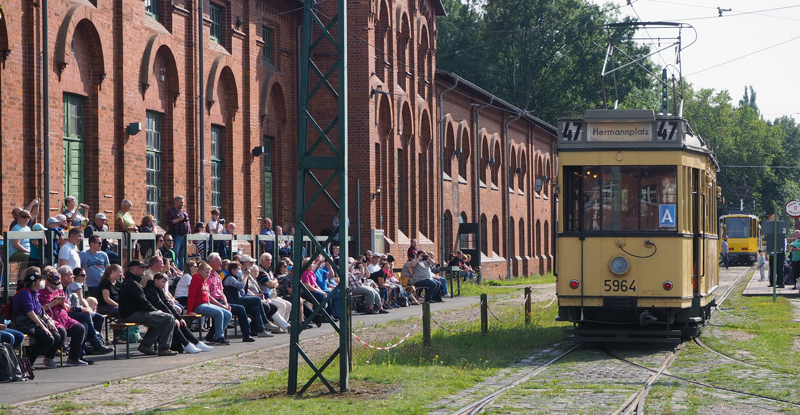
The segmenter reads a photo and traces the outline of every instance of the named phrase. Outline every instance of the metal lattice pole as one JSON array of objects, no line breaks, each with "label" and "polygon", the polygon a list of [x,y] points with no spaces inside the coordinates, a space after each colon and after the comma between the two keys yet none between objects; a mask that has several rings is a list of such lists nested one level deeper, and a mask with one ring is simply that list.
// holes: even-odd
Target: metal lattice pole
[{"label": "metal lattice pole", "polygon": [[[339,392],[345,392],[349,387],[349,328],[347,260],[348,256],[348,239],[347,120],[347,35],[346,0],[338,0],[336,14],[330,17],[320,12],[318,3],[312,0],[304,0],[302,51],[300,67],[298,156],[298,189],[296,203],[296,231],[292,249],[294,266],[293,271],[290,351],[288,394],[302,394],[317,379],[323,382],[332,393],[336,391],[324,375],[325,370],[335,359],[339,358]],[[301,282],[301,275],[314,261],[303,264],[302,248],[305,241],[311,242],[310,259],[322,254],[326,261],[333,263],[328,253],[333,237],[318,241],[306,220],[313,220],[321,210],[318,205],[328,203],[338,212],[340,226],[331,232],[341,241],[339,266],[332,264],[339,277],[339,283],[323,302],[310,301],[314,309],[313,314],[300,325],[301,296],[310,300],[314,297]],[[318,367],[300,347],[299,335],[316,316],[322,316],[339,334],[339,348]],[[301,357],[315,373],[298,392],[298,368]],[[325,308],[335,296],[339,297],[339,323],[335,322]]]}]

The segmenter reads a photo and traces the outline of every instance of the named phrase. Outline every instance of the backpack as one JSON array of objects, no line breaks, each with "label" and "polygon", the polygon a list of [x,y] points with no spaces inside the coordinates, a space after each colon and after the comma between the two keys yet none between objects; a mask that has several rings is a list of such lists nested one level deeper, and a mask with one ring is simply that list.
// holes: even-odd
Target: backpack
[{"label": "backpack", "polygon": [[126,328],[122,330],[121,337],[123,339],[127,338],[127,343],[139,343],[141,340],[141,338],[138,325],[136,326],[131,326]]},{"label": "backpack", "polygon": [[19,360],[12,346],[7,343],[0,343],[0,382],[8,382],[23,381],[27,380],[25,372],[24,373]]}]

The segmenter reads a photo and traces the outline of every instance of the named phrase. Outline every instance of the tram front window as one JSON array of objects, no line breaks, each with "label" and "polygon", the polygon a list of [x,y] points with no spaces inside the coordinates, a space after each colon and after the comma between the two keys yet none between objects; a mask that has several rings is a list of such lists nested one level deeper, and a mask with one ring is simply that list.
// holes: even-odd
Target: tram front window
[{"label": "tram front window", "polygon": [[[675,230],[677,195],[677,169],[673,166],[592,166],[572,167],[564,166],[566,176],[565,187],[565,231],[664,231]],[[665,214],[666,218],[661,218],[660,214]]]},{"label": "tram front window", "polygon": [[730,238],[748,238],[748,226],[749,218],[745,217],[730,217],[726,219],[727,221],[727,236]]}]

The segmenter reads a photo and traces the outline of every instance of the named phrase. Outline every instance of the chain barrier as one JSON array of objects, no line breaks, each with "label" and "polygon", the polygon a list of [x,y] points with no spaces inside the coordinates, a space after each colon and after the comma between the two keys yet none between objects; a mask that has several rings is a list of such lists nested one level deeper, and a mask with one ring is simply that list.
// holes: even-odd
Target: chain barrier
[{"label": "chain barrier", "polygon": [[477,310],[470,320],[460,328],[455,330],[447,328],[442,325],[436,320],[432,318],[432,321],[443,330],[453,333],[457,333],[464,330],[470,324],[476,319],[480,312],[480,307],[483,303],[484,302],[480,302]]},{"label": "chain barrier", "polygon": [[391,346],[381,347],[374,346],[366,342],[361,339],[354,333],[351,334],[355,339],[365,346],[375,350],[385,351],[390,350],[397,347],[410,337],[416,329],[423,316],[424,315],[420,315],[418,319],[408,333],[399,341]]},{"label": "chain barrier", "polygon": [[536,305],[537,305],[537,307],[544,309],[549,307],[551,305],[557,300],[557,295],[554,295],[552,299],[546,306],[542,306],[535,302],[531,302]]},{"label": "chain barrier", "polygon": [[527,301],[529,296],[525,296],[523,299],[523,304],[516,316],[509,321],[505,322],[499,319],[487,305],[487,309],[489,313],[490,314],[491,314],[493,318],[502,324],[509,324],[513,322],[521,315],[525,308],[525,304]]}]

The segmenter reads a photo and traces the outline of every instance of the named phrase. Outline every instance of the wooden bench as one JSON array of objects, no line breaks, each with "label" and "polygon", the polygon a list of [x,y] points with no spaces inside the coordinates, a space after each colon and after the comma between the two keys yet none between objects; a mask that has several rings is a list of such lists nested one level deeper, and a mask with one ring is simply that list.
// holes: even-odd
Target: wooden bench
[{"label": "wooden bench", "polygon": [[[111,328],[113,330],[125,330],[131,327],[139,326],[135,323],[114,322],[116,323],[108,323],[106,326]],[[125,343],[126,347],[126,358],[129,359],[130,357],[130,347],[129,336],[126,331],[124,338]],[[117,345],[117,341],[112,341],[114,350],[114,359],[117,360],[117,351],[116,349]]]}]

